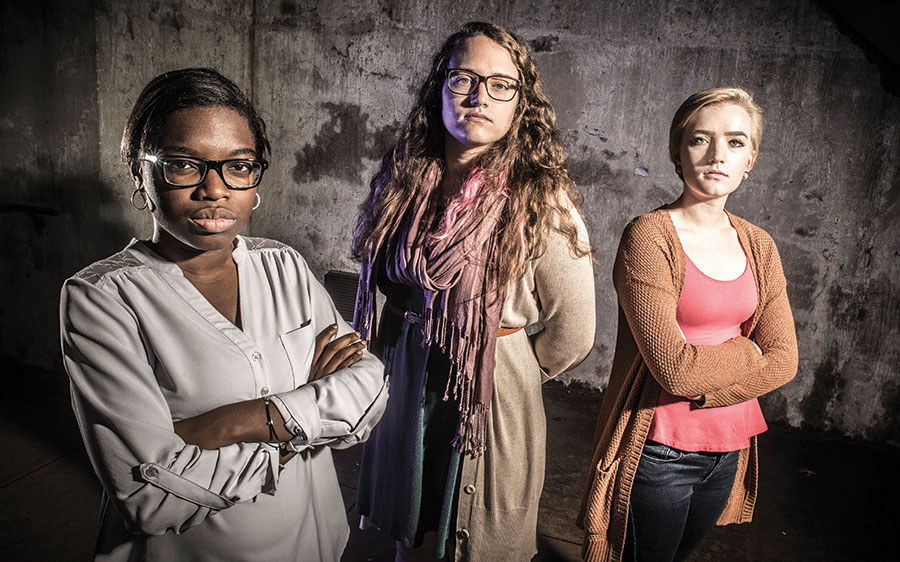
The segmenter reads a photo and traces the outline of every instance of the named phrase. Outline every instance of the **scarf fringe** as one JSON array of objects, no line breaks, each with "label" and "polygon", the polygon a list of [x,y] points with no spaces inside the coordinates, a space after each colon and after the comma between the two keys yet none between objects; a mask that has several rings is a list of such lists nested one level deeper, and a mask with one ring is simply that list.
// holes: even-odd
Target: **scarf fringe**
[{"label": "scarf fringe", "polygon": [[[421,286],[425,293],[423,346],[437,345],[449,358],[450,369],[443,399],[457,401],[459,416],[459,429],[451,444],[461,452],[479,455],[484,452],[486,420],[492,397],[497,330],[505,292],[499,285],[499,269],[495,262],[498,240],[497,226],[508,199],[504,174],[489,179],[485,170],[473,170],[461,187],[459,196],[452,201],[445,220],[438,226],[435,208],[429,201],[439,185],[440,175],[436,167],[424,175],[422,189],[410,206],[393,242],[379,241],[361,267],[354,317],[354,327],[368,343],[373,329],[377,274],[383,265],[391,282]],[[477,206],[473,200],[483,196]],[[435,236],[430,234],[436,226],[438,230]]]}]

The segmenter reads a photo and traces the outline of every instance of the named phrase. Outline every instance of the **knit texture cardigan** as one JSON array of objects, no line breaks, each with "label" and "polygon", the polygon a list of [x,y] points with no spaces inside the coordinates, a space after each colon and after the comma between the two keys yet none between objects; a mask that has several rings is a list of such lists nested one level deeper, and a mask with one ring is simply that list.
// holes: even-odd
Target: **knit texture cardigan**
[{"label": "knit texture cardigan", "polygon": [[[786,282],[775,243],[765,231],[736,216],[729,214],[756,281],[759,301],[754,315],[742,325],[742,336],[716,346],[686,344],[677,327],[676,311],[684,281],[685,255],[667,209],[660,209],[633,219],[624,230],[614,265],[613,278],[619,302],[617,342],[610,379],[603,400],[594,439],[594,451],[577,524],[586,531],[582,557],[589,562],[622,560],[632,484],[661,388],[676,396],[699,397],[695,402],[702,407],[726,406],[759,397],[789,382],[796,373],[798,361],[795,329],[786,290]],[[733,489],[717,525],[750,522],[756,500],[758,467],[756,436],[752,438],[750,447],[741,451]],[[763,351],[760,356],[752,341]]]}]

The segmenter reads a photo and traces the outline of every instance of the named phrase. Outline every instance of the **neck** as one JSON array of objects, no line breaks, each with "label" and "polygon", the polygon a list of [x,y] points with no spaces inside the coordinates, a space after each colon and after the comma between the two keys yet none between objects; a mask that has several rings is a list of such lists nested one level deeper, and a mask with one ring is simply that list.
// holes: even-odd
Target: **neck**
[{"label": "neck", "polygon": [[717,228],[729,223],[725,210],[726,196],[705,200],[699,200],[691,196],[686,188],[678,199],[668,205],[668,209],[678,214],[684,223],[689,223],[698,228]]},{"label": "neck", "polygon": [[456,193],[463,179],[473,166],[475,159],[490,146],[467,147],[461,144],[447,132],[445,142],[445,154],[446,170],[442,182],[442,188],[445,195],[450,196]]},{"label": "neck", "polygon": [[214,276],[233,269],[234,265],[232,254],[234,242],[225,248],[210,250],[199,250],[186,245],[164,230],[156,228],[150,244],[156,253],[174,263],[189,277],[201,277]]}]

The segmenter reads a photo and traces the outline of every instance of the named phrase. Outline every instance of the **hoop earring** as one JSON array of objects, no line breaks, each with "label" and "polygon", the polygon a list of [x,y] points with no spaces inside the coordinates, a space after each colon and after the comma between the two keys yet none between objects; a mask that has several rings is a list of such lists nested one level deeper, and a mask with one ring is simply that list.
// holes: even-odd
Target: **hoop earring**
[{"label": "hoop earring", "polygon": [[[134,208],[140,211],[147,209],[149,206],[149,201],[144,194],[144,189],[138,186],[133,192],[130,198],[130,202]],[[141,193],[141,197],[143,204],[142,206],[138,206],[135,202],[135,196]]]},{"label": "hoop earring", "polygon": [[743,178],[744,180],[748,180],[750,177],[750,170],[748,169],[746,169],[743,174]]},{"label": "hoop earring", "polygon": [[260,194],[256,193],[255,196],[256,201],[254,205],[251,210],[255,210],[256,209],[260,206],[261,202]]}]

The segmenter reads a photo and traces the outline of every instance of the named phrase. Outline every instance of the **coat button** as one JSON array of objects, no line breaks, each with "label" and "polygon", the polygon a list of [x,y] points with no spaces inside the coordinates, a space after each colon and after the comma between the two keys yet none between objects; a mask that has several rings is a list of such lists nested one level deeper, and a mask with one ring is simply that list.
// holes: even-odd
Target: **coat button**
[{"label": "coat button", "polygon": [[475,486],[471,484],[467,485],[463,489],[465,493],[470,495],[474,493],[475,491]]},{"label": "coat button", "polygon": [[458,540],[464,540],[469,537],[469,533],[467,529],[459,529],[456,534]]},{"label": "coat button", "polygon": [[268,387],[262,387],[260,391],[260,395],[262,396],[266,396],[269,394],[269,390]]},{"label": "coat button", "polygon": [[144,472],[145,477],[149,478],[154,479],[158,476],[158,470],[154,467],[150,467],[146,468]]},{"label": "coat button", "polygon": [[254,352],[252,355],[252,359],[255,361],[259,361],[261,358],[261,354],[258,352]]}]

